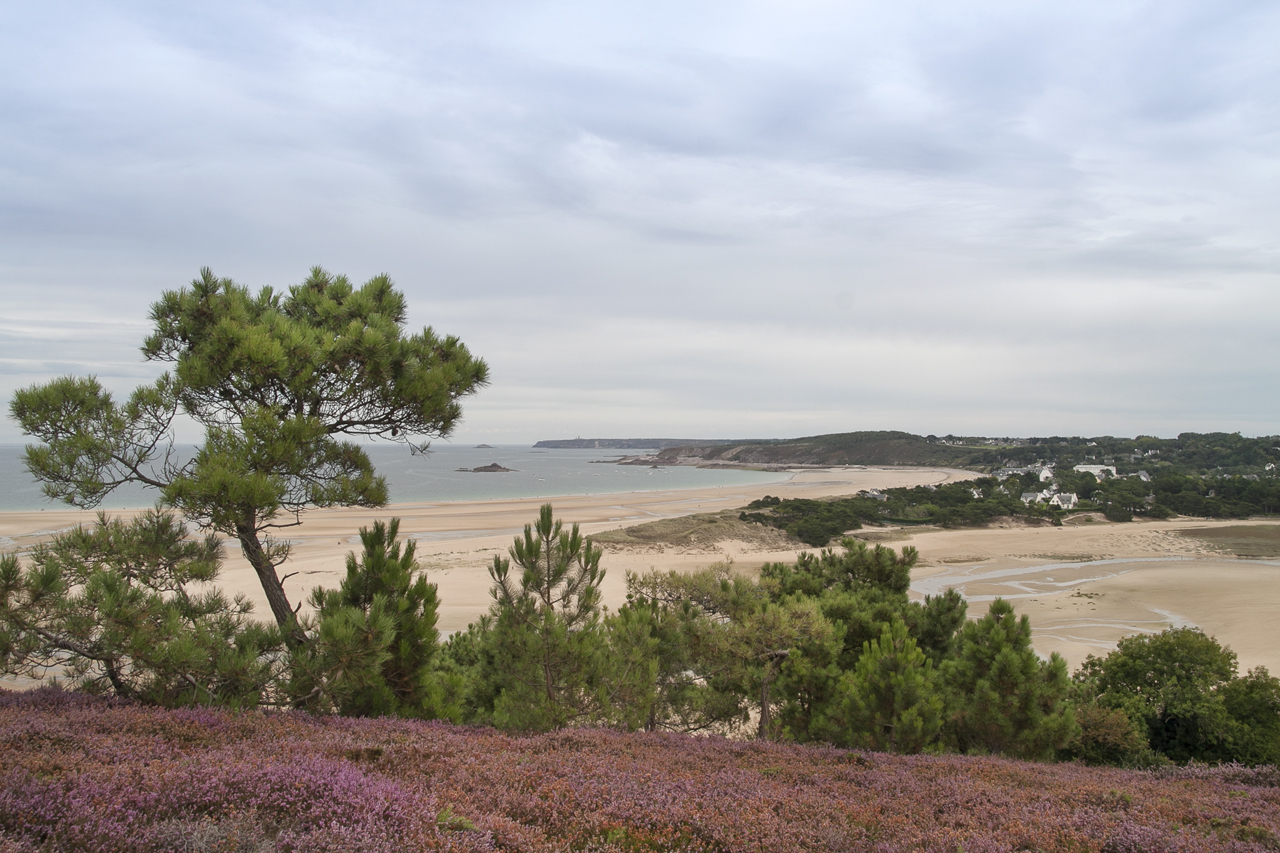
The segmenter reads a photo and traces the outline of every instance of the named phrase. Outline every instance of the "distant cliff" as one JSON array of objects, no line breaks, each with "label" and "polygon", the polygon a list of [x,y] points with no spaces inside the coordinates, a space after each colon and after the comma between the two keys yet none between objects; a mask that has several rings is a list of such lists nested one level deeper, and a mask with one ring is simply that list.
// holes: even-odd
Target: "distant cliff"
[{"label": "distant cliff", "polygon": [[621,449],[659,449],[692,445],[711,446],[727,443],[723,440],[667,439],[646,439],[642,438],[620,439],[588,439],[576,438],[569,440],[547,440],[536,442],[534,448],[561,449],[586,448]]}]

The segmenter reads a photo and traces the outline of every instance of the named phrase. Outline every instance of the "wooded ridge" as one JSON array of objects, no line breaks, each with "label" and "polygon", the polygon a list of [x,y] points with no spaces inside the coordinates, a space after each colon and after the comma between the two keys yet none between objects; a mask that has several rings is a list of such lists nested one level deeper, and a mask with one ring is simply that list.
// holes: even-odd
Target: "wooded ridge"
[{"label": "wooded ridge", "polygon": [[917,435],[900,431],[860,431],[788,439],[703,442],[660,448],[653,461],[659,464],[731,463],[753,465],[898,465],[955,467],[987,472],[1001,468],[1043,464],[1062,468],[1082,464],[1112,465],[1120,475],[1141,471],[1198,474],[1275,474],[1280,465],[1280,436],[1243,437],[1238,433],[1184,433],[1169,439],[1146,436],[1131,438],[1107,436],[1006,438]]}]

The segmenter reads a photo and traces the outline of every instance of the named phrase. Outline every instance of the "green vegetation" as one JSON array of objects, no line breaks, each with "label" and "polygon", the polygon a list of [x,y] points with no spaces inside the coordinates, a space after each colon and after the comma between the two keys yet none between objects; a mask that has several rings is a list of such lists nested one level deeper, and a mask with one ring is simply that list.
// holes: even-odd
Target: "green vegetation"
[{"label": "green vegetation", "polygon": [[[1194,630],[1127,639],[1107,658],[1089,660],[1072,682],[1060,657],[1040,660],[1030,648],[1030,624],[999,599],[975,622],[954,590],[916,603],[906,596],[917,553],[842,537],[839,547],[764,566],[754,579],[721,565],[699,572],[628,575],[628,603],[612,614],[601,605],[601,550],[575,526],[566,529],[548,504],[491,568],[493,604],[487,614],[441,646],[436,629],[437,595],[393,521],[361,530],[362,555],[351,554],[339,589],[312,591],[312,613],[299,619],[276,573],[289,548],[273,536],[311,506],[382,505],[387,491],[361,448],[339,436],[378,436],[408,443],[448,433],[460,414],[458,400],[486,383],[486,368],[455,339],[403,334],[404,302],[384,276],[358,288],[317,268],[286,296],[265,290],[256,295],[207,271],[187,289],[164,294],[151,313],[156,328],[142,349],[148,359],[173,363],[173,370],[118,404],[94,379],[64,378],[17,393],[10,411],[41,443],[27,449],[26,464],[52,497],[90,508],[121,483],[140,482],[157,489],[161,508],[127,524],[101,517],[95,526],[62,534],[25,558],[0,557],[0,672],[64,678],[81,690],[164,706],[285,707],[348,715],[438,718],[530,733],[588,724],[630,730],[741,733],[751,725],[760,740],[822,741],[899,752],[946,751],[1135,764],[1175,761],[1276,761],[1280,754],[1280,682],[1261,669],[1238,678],[1233,655]],[[675,535],[693,543],[711,527],[742,532],[759,522],[820,546],[865,523],[963,525],[1011,514],[1058,519],[1059,512],[1021,498],[1042,485],[1039,471],[824,501],[759,500],[738,518],[721,514],[625,533],[630,542]],[[1270,464],[1270,454],[1238,436],[1166,446],[1153,483],[1136,476],[1102,480],[1060,468],[1057,484],[1117,521],[1138,514],[1268,512],[1276,500],[1274,478],[1239,469]],[[856,455],[867,461],[933,465],[1035,451],[1035,444],[975,445],[889,432],[809,439],[805,453],[827,465]],[[214,588],[222,556],[216,534],[233,535],[262,583],[275,624],[255,623],[245,600],[228,600]],[[205,441],[188,463],[173,454],[173,423],[181,415],[204,427]],[[449,833],[470,831],[446,809],[432,825]],[[1178,469],[1188,460],[1225,467],[1213,474]],[[791,453],[784,443],[767,443],[765,456]],[[1078,445],[1062,441],[1055,459],[1067,459]],[[724,447],[724,458],[743,458],[744,448]],[[378,761],[381,747],[351,759]]]},{"label": "green vegetation", "polygon": [[1090,438],[1070,437],[1034,438],[1017,447],[1005,448],[1000,451],[1001,464],[1028,465],[1040,461],[1055,464],[1058,469],[1067,469],[1079,464],[1113,464],[1121,476],[1144,470],[1154,476],[1166,473],[1223,476],[1275,474],[1275,468],[1267,470],[1268,464],[1280,468],[1280,436],[1243,437],[1238,433],[1183,433],[1171,440],[1147,436],[1124,438],[1102,436]]},{"label": "green vegetation", "polygon": [[[1073,512],[1102,512],[1109,521],[1129,521],[1136,517],[1169,518],[1179,514],[1215,518],[1242,518],[1273,512],[1280,504],[1280,479],[1250,479],[1240,476],[1218,478],[1166,473],[1150,481],[1139,476],[1096,478],[1092,473],[1067,470],[1056,474],[1051,482],[1042,482],[1036,473],[1020,474],[909,488],[890,488],[877,493],[830,499],[781,499],[770,496],[751,502],[738,516],[741,521],[777,528],[813,547],[823,547],[845,534],[867,525],[932,525],[945,527],[980,526],[998,518],[1017,517],[1059,524],[1070,512],[1052,506],[1040,494],[1050,487],[1080,499]],[[1236,534],[1230,547],[1243,555],[1269,556],[1276,554],[1280,539],[1273,534],[1258,532]],[[1030,493],[1036,500],[1025,503],[1021,496]]]},{"label": "green vegetation", "polygon": [[886,489],[875,497],[867,495],[820,500],[806,499],[784,499],[768,496],[749,504],[739,515],[741,520],[777,527],[813,547],[824,547],[833,540],[866,524],[966,526],[983,524],[1000,517],[1018,516],[1055,520],[1062,515],[1042,505],[1026,505],[1019,497],[1027,487],[1021,478],[1012,477],[1003,483],[993,477],[939,485]]},{"label": "green vegetation", "polygon": [[460,712],[446,704],[444,687],[433,666],[438,643],[436,616],[438,603],[435,585],[427,583],[414,556],[415,545],[397,543],[399,520],[393,518],[389,524],[375,522],[373,529],[361,528],[363,554],[359,561],[353,553],[347,557],[347,573],[337,590],[314,589],[310,601],[317,614],[307,633],[312,641],[295,658],[294,679],[288,689],[300,707],[355,716],[395,716],[429,718],[456,718]]},{"label": "green vegetation", "polygon": [[229,600],[214,588],[221,562],[221,546],[214,536],[192,541],[172,514],[149,512],[128,524],[100,516],[97,525],[62,534],[33,551],[24,570],[15,555],[0,556],[0,672],[38,678],[51,671],[70,682],[76,689],[168,706],[191,705],[250,707],[258,704],[276,674],[272,659],[281,644],[278,631],[250,620],[250,605],[242,599]]},{"label": "green vegetation", "polygon": [[1258,515],[1271,515],[1280,511],[1280,480],[1273,477],[1264,479],[1238,475],[1200,476],[1171,473],[1157,476],[1150,486],[1154,500],[1153,513],[1165,510],[1169,513],[1208,518],[1242,518]]},{"label": "green vegetation", "polygon": [[698,457],[705,460],[765,465],[918,465],[955,467],[983,471],[1045,463],[1066,471],[1078,464],[1113,464],[1121,476],[1145,470],[1151,474],[1168,473],[1222,476],[1273,475],[1280,466],[1280,436],[1244,437],[1237,433],[1184,433],[1171,440],[1141,435],[1137,438],[1083,437],[996,438],[945,436],[920,436],[898,431],[870,431],[823,435],[786,440],[723,442],[665,448],[658,458]]},{"label": "green vegetation", "polygon": [[[603,651],[599,586],[605,576],[599,565],[602,551],[581,535],[577,525],[567,532],[545,504],[535,525],[527,525],[509,551],[510,559],[495,556],[489,571],[494,583],[492,617],[479,637],[477,684],[482,688],[469,707],[476,719],[491,720],[502,728],[521,730],[549,730],[587,717],[595,707],[592,688]],[[512,562],[520,569],[519,575],[511,575]]]},{"label": "green vegetation", "polygon": [[575,527],[566,529],[547,505],[490,569],[494,601],[489,613],[441,646],[435,629],[436,591],[422,576],[411,546],[397,542],[398,522],[361,530],[363,553],[350,555],[340,588],[313,592],[314,615],[297,622],[307,642],[288,645],[280,628],[250,621],[247,605],[212,591],[221,555],[216,540],[191,541],[173,515],[153,512],[128,525],[103,519],[95,528],[64,534],[31,555],[25,569],[12,554],[0,561],[0,671],[37,676],[50,669],[82,689],[160,705],[285,706],[346,715],[439,718],[529,733],[579,725],[604,725],[627,730],[740,733],[751,723],[758,739],[824,742],[905,753],[947,751],[1144,766],[1172,761],[1273,762],[1280,758],[1280,682],[1260,668],[1238,678],[1233,653],[1191,628],[1125,639],[1110,656],[1090,659],[1071,681],[1059,656],[1042,661],[1030,647],[1030,623],[999,598],[975,621],[966,620],[966,602],[954,591],[913,603],[906,595],[917,553],[845,538],[839,548],[801,554],[794,563],[766,563],[756,580],[735,573],[727,563],[699,572],[628,575],[628,603],[612,614],[600,605],[601,551]]},{"label": "green vegetation", "polygon": [[[1149,751],[1172,761],[1233,761],[1274,764],[1280,761],[1280,681],[1260,666],[1240,678],[1234,652],[1219,645],[1216,640],[1193,628],[1171,628],[1159,634],[1130,636],[1121,640],[1116,650],[1103,658],[1089,657],[1075,676],[1083,703],[1112,711],[1114,727],[1124,729],[1118,715],[1126,717],[1140,736],[1138,751],[1130,747],[1111,750],[1115,758],[1132,760]],[[1100,753],[1097,743],[1085,746],[1082,756]]]},{"label": "green vegetation", "polygon": [[964,751],[1003,754],[1032,759],[1047,759],[1064,747],[1077,732],[1073,710],[1068,702],[1069,681],[1065,661],[1055,653],[1047,662],[1040,660],[1031,647],[1031,629],[1028,616],[1017,617],[1008,603],[997,598],[984,618],[963,624],[957,655],[943,662],[943,679],[950,689],[954,711],[950,722],[955,743]]},{"label": "green vegetation", "polygon": [[921,651],[901,620],[895,619],[883,629],[880,639],[864,642],[863,652],[854,670],[843,674],[836,690],[836,696],[827,713],[826,724],[837,743],[880,751],[903,753],[918,753],[935,740],[941,729],[945,704],[932,661]]},{"label": "green vegetation", "polygon": [[[0,577],[0,663],[10,672],[36,673],[50,666],[86,687],[167,704],[270,704],[346,712],[434,716],[449,715],[442,679],[429,674],[436,644],[434,588],[417,578],[411,547],[400,552],[393,527],[363,531],[365,558],[351,561],[341,590],[313,595],[316,619],[299,621],[277,571],[290,552],[274,532],[295,525],[307,507],[385,505],[388,493],[362,448],[340,436],[374,436],[410,444],[449,433],[462,413],[457,401],[485,384],[488,370],[456,338],[440,338],[430,329],[405,335],[406,302],[385,275],[360,286],[318,268],[285,295],[266,288],[256,294],[205,269],[189,288],[166,292],[151,310],[154,329],[141,348],[146,359],[173,364],[173,369],[119,403],[93,378],[65,377],[17,392],[9,409],[24,431],[44,443],[26,448],[26,465],[50,497],[91,508],[124,482],[156,488],[163,511],[128,525],[102,520],[96,529],[60,536],[23,571],[7,557]],[[170,510],[205,532],[234,536],[262,585],[278,632],[251,622],[247,603],[191,590],[215,579],[220,552],[213,537],[198,545],[185,540],[185,526]],[[204,428],[204,442],[185,463],[174,452],[174,422],[183,417]]]},{"label": "green vegetation", "polygon": [[[25,463],[49,496],[79,507],[95,507],[113,488],[130,481],[157,488],[161,502],[205,530],[234,536],[257,574],[274,617],[292,644],[304,642],[276,568],[288,558],[288,545],[271,534],[292,524],[305,508],[348,505],[374,507],[386,504],[386,487],[361,447],[338,436],[374,436],[406,443],[449,434],[460,415],[459,399],[485,385],[488,370],[454,337],[439,337],[429,328],[412,335],[402,333],[407,313],[404,298],[383,275],[358,287],[317,267],[285,296],[266,287],[256,295],[205,268],[188,288],[165,292],[150,312],[155,329],[141,347],[146,360],[171,363],[174,369],[119,404],[94,378],[66,377],[16,393],[9,409],[24,431],[44,443],[27,447]],[[204,442],[192,460],[182,465],[174,454],[173,423],[181,415],[205,429]]]},{"label": "green vegetation", "polygon": [[[839,548],[801,554],[795,563],[767,563],[756,581],[737,574],[726,564],[690,574],[653,572],[628,576],[628,603],[614,615],[580,616],[580,651],[575,658],[576,688],[551,699],[556,691],[530,692],[539,683],[533,660],[510,668],[525,672],[528,684],[477,679],[468,719],[524,730],[584,721],[631,729],[733,732],[752,720],[758,738],[832,743],[899,752],[946,751],[1000,754],[1034,759],[1073,758],[1095,763],[1147,766],[1159,762],[1198,760],[1261,762],[1273,760],[1280,745],[1280,682],[1261,670],[1236,679],[1233,654],[1193,631],[1192,641],[1163,642],[1165,636],[1128,638],[1111,657],[1089,662],[1072,681],[1061,658],[1040,659],[1030,647],[1031,624],[998,599],[978,621],[965,620],[966,602],[953,591],[913,603],[905,595],[918,554],[845,538]],[[494,612],[445,647],[459,669],[472,660],[480,673],[504,655],[521,655],[523,646],[509,647],[499,628],[507,602],[521,596],[497,583]],[[1134,675],[1143,668],[1185,674],[1178,679]],[[537,528],[546,542],[552,510],[544,506]],[[501,707],[520,707],[524,718],[494,713]],[[529,546],[518,539],[513,558]],[[1157,699],[1152,690],[1174,691]]]},{"label": "green vegetation", "polygon": [[[750,503],[739,518],[777,528],[811,546],[820,547],[866,524],[974,526],[1007,516],[1060,522],[1068,512],[1098,512],[1114,523],[1139,517],[1168,518],[1177,515],[1211,518],[1243,518],[1280,512],[1280,437],[1245,438],[1237,434],[1181,434],[1177,439],[1067,438],[999,439],[921,436],[898,432],[857,432],[782,441],[733,443],[665,449],[658,456],[671,460],[694,457],[707,461],[762,465],[814,464],[819,465],[943,465],[995,473],[999,476],[824,500],[766,498]],[[1077,496],[1079,504],[1064,510],[1048,503],[1058,493]],[[1076,465],[1108,466],[1117,476],[1074,471]]]}]

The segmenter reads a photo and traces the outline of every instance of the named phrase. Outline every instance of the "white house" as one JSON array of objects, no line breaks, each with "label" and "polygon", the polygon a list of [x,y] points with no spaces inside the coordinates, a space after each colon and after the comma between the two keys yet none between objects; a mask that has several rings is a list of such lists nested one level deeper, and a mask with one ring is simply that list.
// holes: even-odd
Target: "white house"
[{"label": "white house", "polygon": [[1032,466],[999,468],[995,472],[995,476],[1002,481],[1013,475],[1020,475],[1030,473],[1034,474],[1043,482],[1052,480],[1054,476],[1053,468],[1049,466],[1033,465]]},{"label": "white house", "polygon": [[1109,477],[1117,476],[1115,466],[1081,464],[1073,467],[1074,471],[1080,473],[1090,473],[1100,480]]},{"label": "white house", "polygon": [[1049,505],[1058,507],[1065,510],[1070,510],[1075,508],[1078,502],[1077,494],[1073,493],[1057,493],[1049,501]]}]

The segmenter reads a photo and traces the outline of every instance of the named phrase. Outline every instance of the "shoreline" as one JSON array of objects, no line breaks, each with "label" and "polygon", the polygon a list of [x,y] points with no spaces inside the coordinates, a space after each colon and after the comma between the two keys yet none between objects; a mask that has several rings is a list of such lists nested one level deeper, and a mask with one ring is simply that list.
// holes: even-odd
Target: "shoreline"
[{"label": "shoreline", "polygon": [[[794,471],[787,479],[753,484],[467,501],[413,502],[374,509],[354,508],[312,509],[303,514],[300,526],[280,531],[292,544],[292,553],[281,574],[298,573],[284,582],[292,602],[303,601],[315,585],[334,587],[344,575],[346,553],[360,549],[359,528],[381,518],[400,517],[400,537],[416,541],[418,559],[440,594],[439,628],[443,631],[462,629],[489,608],[489,566],[494,555],[505,556],[513,537],[535,519],[540,505],[552,502],[557,517],[567,524],[579,523],[585,535],[651,521],[739,507],[766,495],[815,498],[851,494],[863,489],[942,482],[979,475],[959,469],[857,466]],[[615,607],[625,601],[625,572],[655,568],[696,569],[727,558],[735,558],[744,550],[729,542],[722,550],[712,554],[624,554],[608,548],[603,563],[607,573],[602,592],[606,604]],[[0,551],[24,550],[62,530],[95,520],[95,511],[53,509],[22,512],[0,512]],[[233,541],[226,539],[226,557],[218,583],[229,594],[243,593],[252,601],[260,618],[269,611],[255,575]],[[145,509],[111,510],[112,517],[133,517]]]},{"label": "shoreline", "polygon": [[[869,529],[865,538],[896,548],[916,546],[922,558],[913,573],[912,598],[953,586],[971,600],[970,616],[985,614],[987,600],[999,594],[1032,619],[1034,647],[1043,655],[1059,651],[1074,671],[1088,654],[1105,654],[1121,636],[1182,624],[1196,625],[1238,652],[1241,674],[1258,664],[1280,673],[1280,654],[1269,619],[1280,606],[1280,559],[1239,558],[1176,531],[1276,522],[1177,520],[1030,527]],[[565,524],[579,523],[587,535],[656,520],[738,508],[769,493],[783,498],[844,496],[863,489],[911,486],[981,476],[958,468],[854,467],[791,470],[786,480],[755,484],[519,498],[401,503],[377,509],[344,508],[307,511],[299,527],[283,529],[294,551],[281,571],[291,601],[302,602],[315,586],[335,587],[344,574],[346,553],[360,550],[358,530],[378,519],[401,518],[401,538],[415,541],[418,559],[439,592],[439,628],[443,633],[462,629],[490,607],[488,567],[549,501]],[[690,571],[731,559],[739,572],[753,573],[765,562],[794,561],[804,547],[765,551],[755,543],[726,540],[711,547],[604,545],[602,601],[614,609],[625,601],[626,573],[654,570]],[[24,550],[57,532],[94,519],[93,511],[49,509],[23,512],[0,512],[0,551]],[[243,593],[253,602],[258,618],[270,617],[257,578],[231,541],[218,584],[229,594]],[[110,510],[109,515],[129,517],[144,510]]]}]

